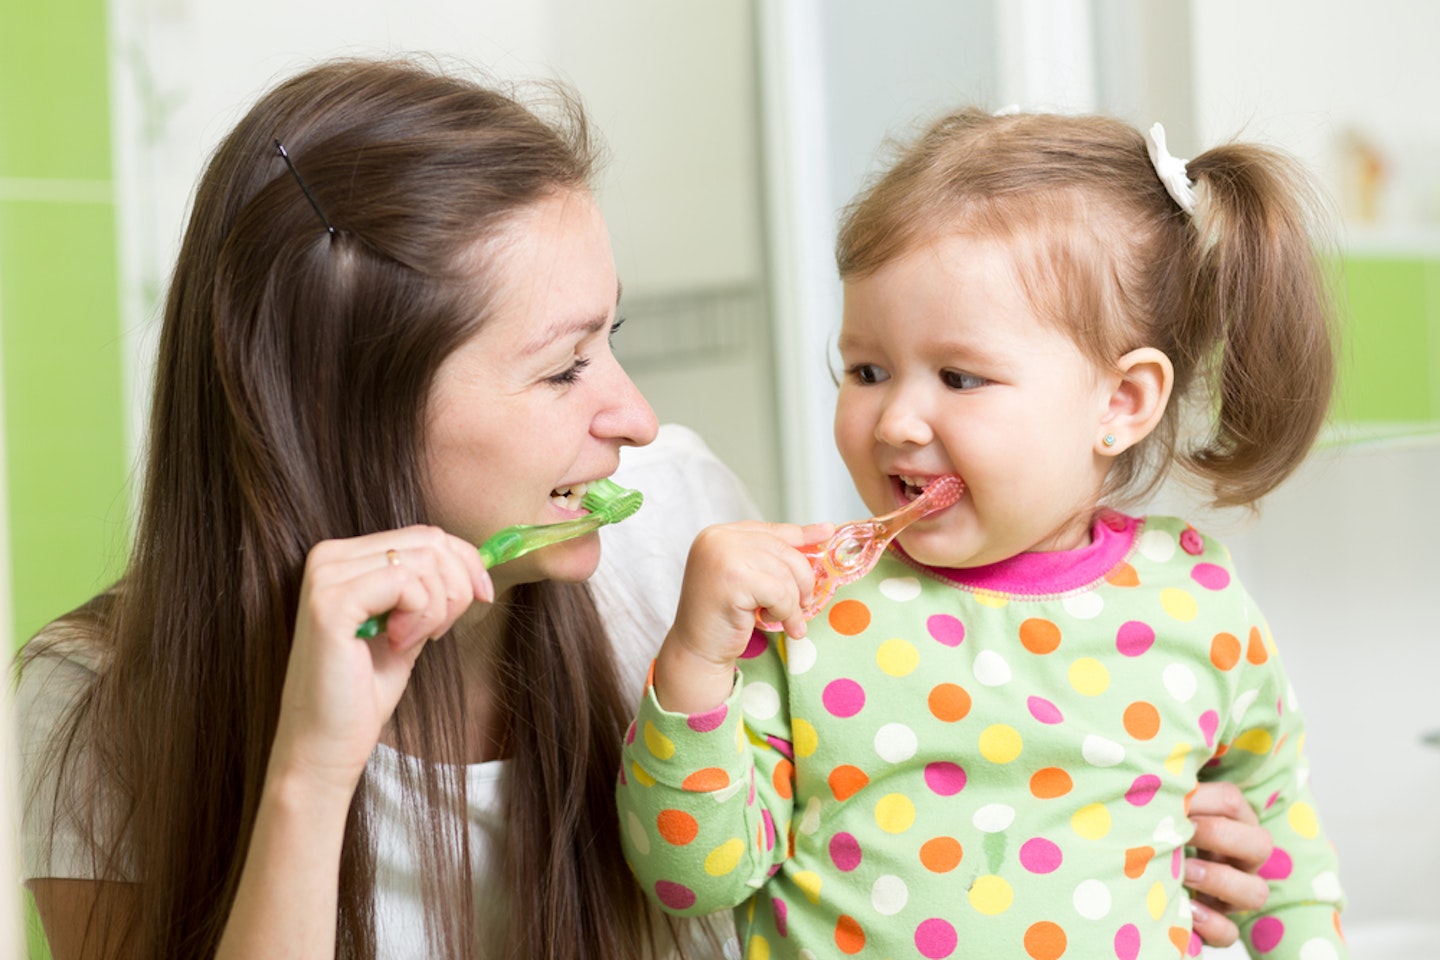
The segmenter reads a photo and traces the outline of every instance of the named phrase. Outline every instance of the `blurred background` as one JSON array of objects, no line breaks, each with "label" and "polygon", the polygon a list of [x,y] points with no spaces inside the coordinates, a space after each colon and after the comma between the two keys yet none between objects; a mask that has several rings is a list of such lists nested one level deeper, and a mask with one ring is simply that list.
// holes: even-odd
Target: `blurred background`
[{"label": "blurred background", "polygon": [[[1440,957],[1434,874],[1440,863],[1440,708],[1431,688],[1440,671],[1436,618],[1426,602],[1440,593],[1440,513],[1433,496],[1440,452],[1440,68],[1440,5],[1424,0],[1166,0],[712,0],[706,4],[653,0],[353,0],[343,5],[312,0],[0,0],[0,649],[7,650],[111,581],[123,567],[159,308],[194,182],[211,148],[263,88],[326,56],[424,51],[506,81],[558,77],[580,91],[612,154],[599,188],[625,288],[622,359],[663,420],[691,425],[741,476],[771,518],[843,520],[864,515],[830,443],[831,355],[840,309],[831,251],[838,211],[882,159],[881,142],[958,103],[1113,113],[1143,126],[1164,121],[1172,151],[1185,158],[1233,136],[1290,150],[1314,170],[1336,206],[1347,331],[1344,378],[1326,445],[1257,517],[1203,514],[1199,521],[1226,535],[1253,592],[1262,600],[1310,718],[1315,787],[1340,857],[1351,906],[1344,919],[1357,957]],[[19,938],[15,894],[0,894],[0,956]],[[1179,490],[1162,494],[1160,507],[1197,511]],[[14,816],[0,826],[0,859],[10,854]],[[31,956],[46,955],[32,929]]]}]

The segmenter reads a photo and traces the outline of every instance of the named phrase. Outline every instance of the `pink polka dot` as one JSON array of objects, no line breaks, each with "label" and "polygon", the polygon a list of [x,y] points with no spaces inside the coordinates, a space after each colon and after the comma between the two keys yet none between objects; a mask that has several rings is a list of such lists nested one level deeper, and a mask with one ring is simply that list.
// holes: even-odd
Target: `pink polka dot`
[{"label": "pink polka dot", "polygon": [[1159,777],[1152,774],[1147,774],[1136,778],[1132,785],[1126,793],[1125,798],[1131,804],[1138,807],[1147,805],[1154,797],[1161,785]]},{"label": "pink polka dot", "polygon": [[772,898],[772,910],[777,931],[782,938],[788,937],[788,909],[784,901],[779,898]]},{"label": "pink polka dot", "polygon": [[687,726],[694,731],[702,733],[710,732],[721,726],[728,714],[728,708],[722,704],[712,710],[697,714],[693,714],[687,717]]},{"label": "pink polka dot", "polygon": [[764,842],[766,851],[774,850],[775,845],[776,835],[773,817],[768,809],[762,809],[762,821]]},{"label": "pink polka dot", "polygon": [[1183,848],[1177,847],[1172,851],[1171,858],[1171,873],[1173,878],[1178,879],[1181,875],[1183,867]]},{"label": "pink polka dot", "polygon": [[765,740],[768,745],[791,761],[794,760],[793,746],[791,742],[772,735],[766,735]]},{"label": "pink polka dot", "polygon": [[863,688],[851,679],[837,679],[826,686],[822,694],[822,701],[828,712],[837,717],[846,718],[856,715],[865,705],[865,694]]},{"label": "pink polka dot", "polygon": [[1264,865],[1258,871],[1259,876],[1267,880],[1282,880],[1287,878],[1291,875],[1293,867],[1292,859],[1285,850],[1277,846],[1273,850],[1271,855]]},{"label": "pink polka dot", "polygon": [[751,659],[759,656],[767,650],[769,645],[769,640],[761,630],[757,629],[752,631],[750,639],[745,649],[740,656],[744,659]]},{"label": "pink polka dot", "polygon": [[658,900],[666,906],[675,910],[683,910],[688,909],[696,903],[696,895],[691,889],[683,885],[669,881],[661,880],[655,883],[655,892]]},{"label": "pink polka dot", "polygon": [[1182,550],[1191,555],[1199,555],[1204,551],[1203,538],[1193,527],[1188,527],[1182,532],[1179,539]]},{"label": "pink polka dot", "polygon": [[1020,862],[1025,869],[1035,874],[1047,874],[1060,867],[1063,857],[1060,848],[1052,842],[1043,838],[1032,838],[1022,845],[1019,854]]},{"label": "pink polka dot", "polygon": [[958,943],[958,936],[953,926],[943,919],[933,918],[923,921],[916,929],[914,940],[917,949],[922,956],[931,960],[937,960],[951,956]]},{"label": "pink polka dot", "polygon": [[1280,792],[1277,790],[1268,797],[1264,805],[1264,809],[1269,810],[1279,798]]},{"label": "pink polka dot", "polygon": [[965,628],[962,622],[954,616],[946,614],[931,615],[927,620],[927,629],[932,638],[945,645],[952,647],[958,647],[965,637]]},{"label": "pink polka dot", "polygon": [[1140,936],[1138,928],[1133,924],[1126,924],[1117,931],[1114,940],[1115,953],[1118,960],[1137,960],[1140,948]]},{"label": "pink polka dot", "polygon": [[1284,923],[1273,915],[1262,918],[1255,923],[1251,930],[1251,938],[1252,944],[1257,951],[1262,953],[1271,951],[1279,945],[1284,936]]},{"label": "pink polka dot", "polygon": [[834,835],[831,839],[829,846],[829,854],[836,868],[843,872],[849,872],[857,868],[861,864],[862,853],[858,840],[851,834],[847,832],[842,832]]},{"label": "pink polka dot", "polygon": [[1191,570],[1191,577],[1196,583],[1205,588],[1214,591],[1224,589],[1230,583],[1230,574],[1222,567],[1209,563],[1199,563]]},{"label": "pink polka dot", "polygon": [[1192,957],[1196,957],[1200,956],[1202,950],[1203,942],[1199,934],[1192,930],[1190,935],[1190,939],[1187,952],[1187,956]]},{"label": "pink polka dot", "polygon": [[1215,738],[1218,728],[1219,717],[1215,710],[1206,710],[1199,719],[1199,727],[1204,736],[1207,747],[1213,747],[1215,743]]},{"label": "pink polka dot", "polygon": [[1117,646],[1118,652],[1125,656],[1135,657],[1143,654],[1149,650],[1155,641],[1155,632],[1149,625],[1143,622],[1134,620],[1123,623],[1117,632]]},{"label": "pink polka dot", "polygon": [[930,789],[939,796],[952,796],[959,793],[965,787],[967,780],[965,772],[959,765],[948,761],[938,761],[927,764],[924,771],[924,778]]},{"label": "pink polka dot", "polygon": [[1027,705],[1032,716],[1041,723],[1052,725],[1060,723],[1065,719],[1058,707],[1048,700],[1037,696],[1030,696],[1027,701]]},{"label": "pink polka dot", "polygon": [[636,725],[635,721],[632,721],[627,730],[625,738],[626,745],[630,745],[635,742],[636,734]]}]

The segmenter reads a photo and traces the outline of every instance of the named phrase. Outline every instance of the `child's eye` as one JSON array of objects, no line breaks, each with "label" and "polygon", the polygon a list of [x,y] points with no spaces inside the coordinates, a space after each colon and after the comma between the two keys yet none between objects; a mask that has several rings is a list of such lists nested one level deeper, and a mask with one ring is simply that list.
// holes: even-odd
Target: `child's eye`
[{"label": "child's eye", "polygon": [[881,368],[873,364],[862,363],[851,366],[846,372],[848,377],[861,384],[877,384],[889,378],[888,374]]},{"label": "child's eye", "polygon": [[626,321],[625,317],[617,315],[609,329],[609,340],[612,347],[615,336]]},{"label": "child's eye", "polygon": [[941,378],[947,388],[961,391],[975,389],[989,382],[982,377],[960,371],[946,370],[941,372]]},{"label": "child's eye", "polygon": [[585,357],[577,357],[570,366],[560,373],[544,378],[545,383],[557,386],[567,386],[578,381],[584,369],[589,366],[590,360]]}]

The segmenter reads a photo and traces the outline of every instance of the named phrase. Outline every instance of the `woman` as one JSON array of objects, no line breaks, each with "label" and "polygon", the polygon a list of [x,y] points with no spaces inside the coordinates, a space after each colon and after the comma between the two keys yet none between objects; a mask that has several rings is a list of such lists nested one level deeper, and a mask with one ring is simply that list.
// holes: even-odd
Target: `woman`
[{"label": "woman", "polygon": [[[620,857],[611,794],[620,738],[640,677],[620,675],[585,580],[599,563],[599,539],[592,534],[483,571],[472,547],[503,526],[571,518],[582,484],[614,473],[622,446],[647,444],[657,433],[653,415],[610,353],[619,289],[604,223],[588,188],[594,160],[580,108],[561,97],[553,124],[504,95],[411,64],[345,61],[315,67],[268,92],[220,145],[200,183],[165,309],[143,499],[131,561],[120,584],[45,630],[27,652],[21,690],[29,748],[31,885],[56,957],[561,957],[633,957],[669,937],[651,918]],[[648,657],[670,613],[630,567],[606,592],[619,643]],[[644,526],[650,507],[614,530],[666,538],[671,584],[693,525]],[[1219,866],[1210,892],[1244,902],[1242,872]],[[390,610],[386,634],[358,641],[356,624]],[[701,518],[715,491],[699,489],[700,503],[671,501],[672,509]],[[1255,868],[1255,854],[1223,841],[1213,847]],[[1221,818],[1251,844],[1264,834]]]}]

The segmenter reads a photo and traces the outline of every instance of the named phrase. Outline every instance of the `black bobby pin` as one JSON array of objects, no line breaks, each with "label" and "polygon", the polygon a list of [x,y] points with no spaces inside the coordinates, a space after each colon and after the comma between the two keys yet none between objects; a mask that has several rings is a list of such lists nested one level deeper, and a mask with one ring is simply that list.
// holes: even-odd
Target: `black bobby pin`
[{"label": "black bobby pin", "polygon": [[281,157],[296,180],[301,190],[332,237],[337,236],[336,228],[331,224],[295,167],[286,149],[277,138],[275,144]]}]

